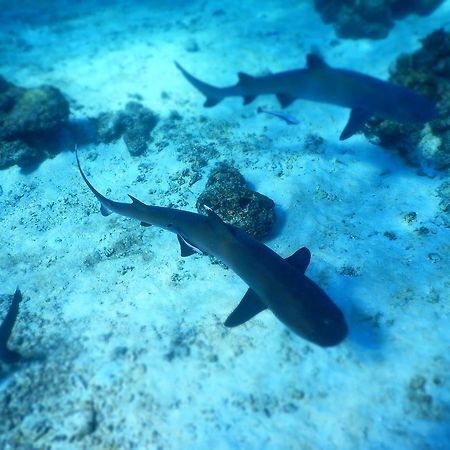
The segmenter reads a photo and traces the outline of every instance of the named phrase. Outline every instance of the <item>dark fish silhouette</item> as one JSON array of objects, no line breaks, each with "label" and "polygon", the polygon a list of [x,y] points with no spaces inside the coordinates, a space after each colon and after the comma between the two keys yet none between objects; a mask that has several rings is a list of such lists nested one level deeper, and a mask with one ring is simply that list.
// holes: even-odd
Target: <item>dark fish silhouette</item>
[{"label": "dark fish silhouette", "polygon": [[280,119],[287,123],[289,125],[297,125],[301,122],[295,117],[289,114],[282,112],[266,110],[266,109],[259,107],[258,106],[257,111],[258,114],[263,113],[270,115],[271,115]]},{"label": "dark fish silhouette", "polygon": [[320,56],[314,54],[307,54],[307,68],[276,73],[269,75],[256,77],[243,73],[238,73],[239,80],[237,84],[229,87],[219,88],[206,83],[196,78],[188,72],[179,64],[174,62],[186,79],[206,97],[205,107],[213,107],[226,97],[239,96],[244,97],[244,104],[250,104],[258,95],[275,94],[283,108],[289,105],[297,99],[303,99],[346,107],[351,109],[349,120],[340,136],[340,140],[345,140],[360,130],[370,117],[375,116],[403,123],[424,123],[437,117],[437,110],[435,105],[425,97],[410,89],[354,71],[330,67]]},{"label": "dark fish silhouette", "polygon": [[0,360],[6,363],[13,363],[17,362],[21,359],[21,355],[18,352],[8,349],[7,344],[11,334],[13,328],[16,321],[19,310],[19,304],[22,299],[22,295],[18,287],[14,294],[8,311],[0,327]]},{"label": "dark fish silhouette", "polygon": [[341,342],[347,336],[347,327],[343,314],[322,289],[307,277],[304,273],[310,261],[310,251],[306,248],[302,248],[285,260],[268,247],[236,227],[226,224],[209,207],[207,216],[178,209],[146,205],[130,195],[132,203],[115,202],[105,197],[96,190],[83,173],[77,156],[77,162],[80,173],[86,184],[101,204],[101,211],[104,216],[112,212],[138,220],[145,226],[154,225],[176,233],[181,249],[181,256],[189,256],[197,251],[217,257],[235,272],[250,287],[241,301],[225,322],[225,326],[232,327],[242,324],[263,310],[270,309],[278,319],[300,336],[321,346],[332,346]]}]

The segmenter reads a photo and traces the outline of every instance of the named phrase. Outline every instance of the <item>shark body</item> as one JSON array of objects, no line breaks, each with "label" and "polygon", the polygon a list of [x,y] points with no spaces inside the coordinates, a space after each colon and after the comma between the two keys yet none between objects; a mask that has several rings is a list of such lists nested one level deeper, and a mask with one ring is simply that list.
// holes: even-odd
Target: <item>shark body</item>
[{"label": "shark body", "polygon": [[229,87],[219,88],[206,83],[196,78],[188,72],[179,64],[174,62],[186,79],[206,97],[205,107],[213,107],[226,97],[240,96],[244,97],[244,104],[250,104],[258,95],[275,94],[283,108],[288,106],[297,99],[303,99],[345,107],[351,109],[350,117],[346,126],[340,136],[340,140],[345,140],[360,130],[370,117],[375,116],[403,123],[424,123],[437,117],[437,110],[435,105],[425,97],[413,90],[354,71],[331,67],[319,56],[315,54],[307,54],[307,68],[281,72],[257,77],[242,73],[238,73],[239,80],[237,84]]},{"label": "shark body", "polygon": [[19,310],[19,305],[22,299],[21,291],[17,288],[13,296],[10,306],[6,315],[0,326],[0,360],[4,362],[9,364],[17,362],[21,359],[21,355],[17,352],[9,349],[7,345],[9,339],[13,328],[17,318]]},{"label": "shark body", "polygon": [[105,197],[96,190],[83,173],[77,156],[77,162],[80,174],[91,191],[100,202],[102,214],[106,215],[112,212],[141,221],[141,225],[155,225],[177,234],[181,249],[181,256],[188,256],[196,252],[215,256],[233,270],[249,287],[241,302],[225,321],[225,326],[232,327],[242,324],[263,310],[270,309],[276,317],[298,335],[318,345],[326,347],[338,344],[347,336],[348,330],[343,314],[322,289],[304,274],[312,256],[307,248],[302,248],[285,260],[271,249],[236,227],[224,223],[212,210],[208,209],[208,216],[178,209],[146,205],[130,195],[132,203],[124,203],[113,201]]}]

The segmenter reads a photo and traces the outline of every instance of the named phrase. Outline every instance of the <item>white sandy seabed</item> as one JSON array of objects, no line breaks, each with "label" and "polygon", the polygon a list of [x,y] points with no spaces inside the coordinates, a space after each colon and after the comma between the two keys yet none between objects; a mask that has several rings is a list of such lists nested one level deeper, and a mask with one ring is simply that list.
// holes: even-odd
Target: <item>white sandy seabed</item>
[{"label": "white sandy seabed", "polygon": [[[161,118],[147,155],[131,158],[123,142],[82,148],[79,153],[88,176],[99,190],[115,200],[126,201],[127,192],[148,203],[192,210],[216,161],[233,161],[253,188],[275,200],[281,223],[268,245],[284,257],[307,245],[313,254],[307,274],[328,292],[346,315],[351,330],[348,340],[332,349],[321,349],[291,333],[267,311],[243,326],[229,330],[222,324],[247,289],[235,274],[199,255],[181,259],[175,235],[116,216],[104,217],[80,177],[71,151],[63,152],[28,174],[13,166],[0,174],[0,290],[10,295],[18,284],[25,295],[10,346],[35,359],[3,375],[0,387],[0,449],[444,449],[450,446],[449,230],[442,220],[436,188],[445,179],[441,172],[426,177],[392,153],[369,144],[362,135],[343,142],[337,141],[349,111],[299,100],[288,109],[302,122],[292,127],[270,117],[256,114],[257,105],[278,109],[275,98],[263,97],[245,108],[237,98],[207,110],[201,107],[203,100],[172,65],[176,59],[197,76],[219,85],[234,84],[237,71],[257,73],[304,66],[304,56],[312,46],[320,49],[329,63],[387,78],[389,66],[401,52],[418,49],[420,39],[437,27],[449,25],[450,1],[445,2],[433,15],[423,18],[412,16],[398,23],[386,40],[337,41],[332,27],[323,25],[309,2],[264,2],[264,6],[228,1],[217,6],[210,2],[175,3],[170,8],[140,1],[131,6],[93,6],[88,13],[68,15],[60,22],[26,24],[10,20],[1,30],[3,76],[21,86],[55,85],[69,97],[77,118],[122,108],[136,92]],[[204,157],[201,180],[191,186],[186,170]],[[178,121],[168,119],[174,109],[184,118]],[[0,310],[6,312],[6,296]]]}]

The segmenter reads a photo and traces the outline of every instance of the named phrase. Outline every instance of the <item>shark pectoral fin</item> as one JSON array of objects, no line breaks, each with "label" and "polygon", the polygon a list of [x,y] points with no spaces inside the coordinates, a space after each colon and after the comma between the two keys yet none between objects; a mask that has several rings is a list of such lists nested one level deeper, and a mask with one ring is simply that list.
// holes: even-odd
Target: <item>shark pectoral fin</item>
[{"label": "shark pectoral fin", "polygon": [[108,209],[102,204],[101,203],[100,211],[101,215],[106,217],[107,216],[111,215],[112,213],[113,212]]},{"label": "shark pectoral fin", "polygon": [[221,102],[222,98],[216,98],[211,97],[207,98],[203,105],[205,107],[212,107],[216,105],[220,102]]},{"label": "shark pectoral fin", "polygon": [[[238,76],[239,78],[238,85],[245,88],[252,85],[254,81],[254,77],[245,73],[239,71]],[[254,101],[256,97],[256,95],[244,95],[243,98],[243,105],[247,105]]]},{"label": "shark pectoral fin", "polygon": [[370,118],[371,114],[367,111],[359,108],[355,108],[351,110],[349,119],[345,127],[340,136],[339,140],[345,140],[352,136],[357,132],[362,129],[366,121]]},{"label": "shark pectoral fin", "polygon": [[257,96],[245,96],[243,100],[243,104],[246,105],[247,105],[254,101],[256,97]]},{"label": "shark pectoral fin", "polygon": [[286,258],[286,261],[303,273],[305,272],[310,262],[311,258],[311,254],[308,248],[304,247],[302,247],[293,254],[290,257]]},{"label": "shark pectoral fin", "polygon": [[200,251],[186,240],[179,234],[177,234],[177,236],[180,246],[181,256],[184,257],[190,256],[195,253],[200,253]]},{"label": "shark pectoral fin", "polygon": [[285,108],[292,104],[292,103],[297,99],[285,94],[277,94],[276,96],[282,108]]},{"label": "shark pectoral fin", "polygon": [[263,304],[255,292],[250,288],[249,288],[239,304],[228,317],[224,323],[225,327],[234,327],[240,325],[244,323],[252,318],[260,312],[267,309],[267,305]]},{"label": "shark pectoral fin", "polygon": [[8,364],[13,364],[19,362],[22,358],[22,356],[17,352],[13,350],[10,350],[7,348],[2,349],[4,350],[0,349],[0,360]]}]

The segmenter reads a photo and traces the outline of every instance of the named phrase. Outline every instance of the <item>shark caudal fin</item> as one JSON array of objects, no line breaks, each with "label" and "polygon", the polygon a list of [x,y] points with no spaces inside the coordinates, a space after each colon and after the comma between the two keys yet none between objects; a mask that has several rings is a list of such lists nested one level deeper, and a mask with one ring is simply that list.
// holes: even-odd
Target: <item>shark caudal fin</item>
[{"label": "shark caudal fin", "polygon": [[96,197],[100,203],[100,211],[103,216],[109,216],[112,212],[107,205],[114,203],[105,197],[97,191],[87,178],[82,169],[80,163],[78,155],[78,149],[76,145],[75,150],[76,161],[79,171],[83,179],[87,186]]},{"label": "shark caudal fin", "polygon": [[0,360],[6,363],[13,363],[17,362],[21,359],[21,355],[19,353],[12,350],[8,349],[7,344],[11,334],[19,312],[19,305],[22,299],[22,295],[18,287],[14,294],[9,308],[5,318],[0,325]]},{"label": "shark caudal fin", "polygon": [[206,100],[203,107],[212,107],[218,104],[224,97],[222,93],[222,89],[211,85],[204,82],[198,79],[185,70],[179,63],[175,61],[176,66],[187,80],[191,84],[205,96]]}]

